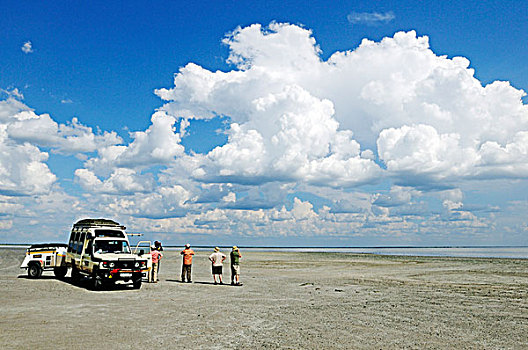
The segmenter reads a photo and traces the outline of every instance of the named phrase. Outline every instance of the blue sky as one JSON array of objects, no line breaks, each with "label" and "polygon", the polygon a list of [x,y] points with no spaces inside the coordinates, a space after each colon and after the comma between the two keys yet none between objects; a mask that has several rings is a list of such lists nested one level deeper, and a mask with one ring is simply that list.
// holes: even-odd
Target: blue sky
[{"label": "blue sky", "polygon": [[75,219],[96,216],[115,218],[135,231],[176,244],[188,241],[198,244],[377,245],[528,244],[526,223],[528,162],[526,97],[520,90],[528,91],[528,10],[524,1],[392,1],[366,2],[236,1],[188,3],[182,2],[38,2],[2,1],[0,44],[0,121],[3,125],[0,192],[0,242],[61,240]]}]

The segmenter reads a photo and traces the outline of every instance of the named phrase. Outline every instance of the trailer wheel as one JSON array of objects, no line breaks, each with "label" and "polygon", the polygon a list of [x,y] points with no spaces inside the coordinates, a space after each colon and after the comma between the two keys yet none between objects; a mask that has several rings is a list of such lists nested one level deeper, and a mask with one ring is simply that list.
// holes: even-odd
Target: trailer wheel
[{"label": "trailer wheel", "polygon": [[55,267],[54,269],[54,273],[56,277],[61,279],[64,278],[67,273],[67,267]]},{"label": "trailer wheel", "polygon": [[43,271],[39,263],[33,263],[29,265],[28,268],[27,273],[28,271],[28,277],[33,278],[38,278],[42,275],[42,271]]}]

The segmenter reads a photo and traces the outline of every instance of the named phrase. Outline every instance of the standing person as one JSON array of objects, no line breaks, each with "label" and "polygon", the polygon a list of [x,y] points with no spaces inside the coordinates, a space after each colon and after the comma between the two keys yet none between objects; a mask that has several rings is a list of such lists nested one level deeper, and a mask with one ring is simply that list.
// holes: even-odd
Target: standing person
[{"label": "standing person", "polygon": [[151,282],[156,283],[159,281],[158,276],[159,266],[159,262],[163,255],[160,251],[156,249],[155,245],[151,247],[152,264],[151,275]]},{"label": "standing person", "polygon": [[[163,255],[161,253],[163,250],[163,248],[161,242],[156,240],[154,243],[154,245],[157,251],[159,251],[161,255],[162,257]],[[158,261],[157,269],[157,273],[159,276],[160,263],[159,259]]]},{"label": "standing person", "polygon": [[218,276],[220,284],[223,284],[222,277],[222,272],[223,262],[226,258],[226,255],[222,253],[218,247],[215,247],[214,252],[209,256],[209,260],[212,262],[212,275],[213,273],[214,284],[217,284],[217,276]]},{"label": "standing person", "polygon": [[187,283],[191,283],[191,274],[192,260],[194,253],[195,255],[194,250],[190,249],[190,244],[186,244],[185,249],[180,252],[181,255],[183,255],[183,260],[181,277],[181,281],[185,283],[185,277],[187,277]]},{"label": "standing person", "polygon": [[237,246],[233,246],[230,254],[231,272],[231,285],[240,285],[239,274],[240,276],[240,268],[239,261],[242,256],[241,255]]}]

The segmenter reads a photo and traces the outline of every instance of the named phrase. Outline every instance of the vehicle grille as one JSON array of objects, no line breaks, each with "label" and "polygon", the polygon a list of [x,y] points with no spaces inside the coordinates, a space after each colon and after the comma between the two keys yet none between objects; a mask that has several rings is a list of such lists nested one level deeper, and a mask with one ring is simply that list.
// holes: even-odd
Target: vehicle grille
[{"label": "vehicle grille", "polygon": [[116,264],[115,268],[130,269],[135,269],[135,266],[136,260],[126,259],[128,260],[122,259],[120,259]]}]

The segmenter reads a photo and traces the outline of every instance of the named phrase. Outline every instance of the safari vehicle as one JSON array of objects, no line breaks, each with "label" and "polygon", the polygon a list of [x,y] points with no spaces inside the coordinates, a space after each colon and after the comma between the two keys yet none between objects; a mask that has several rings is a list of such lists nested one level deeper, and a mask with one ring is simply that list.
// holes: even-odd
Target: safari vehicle
[{"label": "safari vehicle", "polygon": [[152,248],[151,241],[139,241],[133,251],[133,253],[139,256],[147,259],[147,271],[144,273],[143,278],[147,279],[148,282],[152,282],[152,275],[151,271],[152,267],[152,259],[151,250]]},{"label": "safari vehicle", "polygon": [[38,278],[42,275],[43,271],[53,270],[56,277],[63,278],[67,272],[67,267],[64,266],[64,262],[67,246],[66,244],[56,243],[49,243],[45,244],[36,244],[32,245],[27,249],[25,257],[20,267],[27,269],[28,278]]},{"label": "safari vehicle", "polygon": [[114,221],[105,219],[83,219],[73,225],[66,253],[65,265],[71,268],[71,276],[73,281],[78,281],[84,276],[89,278],[94,289],[99,289],[105,286],[109,287],[117,283],[132,283],[135,289],[141,287],[143,274],[147,271],[147,259],[131,253],[128,237],[123,226]]}]

